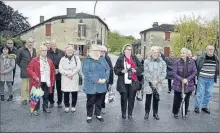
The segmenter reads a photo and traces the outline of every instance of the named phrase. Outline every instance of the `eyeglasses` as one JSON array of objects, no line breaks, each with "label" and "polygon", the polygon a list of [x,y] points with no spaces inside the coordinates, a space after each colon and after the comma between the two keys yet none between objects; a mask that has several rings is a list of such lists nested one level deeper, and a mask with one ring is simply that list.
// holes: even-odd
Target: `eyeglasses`
[{"label": "eyeglasses", "polygon": [[6,43],[9,44],[14,44],[12,43]]}]

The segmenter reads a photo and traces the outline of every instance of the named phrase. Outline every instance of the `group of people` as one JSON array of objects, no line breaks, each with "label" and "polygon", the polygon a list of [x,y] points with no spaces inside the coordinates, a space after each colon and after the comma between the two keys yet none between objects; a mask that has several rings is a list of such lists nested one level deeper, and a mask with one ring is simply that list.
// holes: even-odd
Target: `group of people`
[{"label": "group of people", "polygon": [[[139,100],[143,100],[144,91],[146,92],[145,109],[144,119],[148,119],[151,108],[151,102],[153,99],[153,116],[156,120],[160,120],[158,113],[161,89],[164,89],[163,80],[168,79],[169,94],[174,89],[173,107],[172,112],[175,118],[178,118],[182,97],[183,90],[185,94],[185,115],[188,111],[190,96],[196,87],[195,112],[199,114],[202,103],[202,111],[209,114],[208,104],[210,100],[214,83],[217,82],[217,76],[219,73],[219,60],[214,53],[214,47],[209,44],[206,48],[206,53],[201,55],[196,59],[191,56],[191,51],[186,48],[182,48],[180,52],[180,58],[175,58],[174,52],[170,52],[170,57],[164,58],[160,48],[156,46],[150,47],[150,56],[145,60],[139,55],[134,55],[132,45],[127,43],[123,48],[122,52],[116,62],[114,68],[111,61],[107,53],[108,51],[105,46],[91,45],[89,50],[89,54],[84,58],[82,64],[79,57],[74,54],[74,49],[73,45],[68,45],[64,51],[57,48],[55,40],[45,42],[40,46],[39,55],[37,54],[36,49],[33,47],[34,41],[31,37],[26,42],[25,46],[16,51],[14,49],[12,40],[8,40],[6,45],[1,48],[0,64],[0,77],[1,101],[4,101],[4,83],[6,83],[9,89],[9,96],[8,101],[13,100],[13,86],[16,64],[21,68],[20,76],[22,80],[21,92],[22,104],[27,105],[29,101],[29,92],[33,86],[40,88],[44,91],[42,108],[44,112],[51,113],[50,108],[54,108],[54,91],[57,90],[57,107],[62,109],[62,102],[64,99],[65,112],[75,112],[77,101],[81,77],[83,82],[83,90],[87,97],[86,107],[87,113],[87,122],[91,124],[92,120],[93,112],[97,119],[102,122],[105,121],[101,114],[105,112],[105,97],[106,93],[112,86],[114,77],[114,73],[118,76],[116,88],[121,97],[121,113],[122,119],[126,119],[133,120],[132,115],[135,101],[135,97]],[[39,101],[34,111],[34,115],[39,116],[40,104]],[[197,87],[194,86],[197,80]],[[70,104],[70,94],[72,99]]]}]

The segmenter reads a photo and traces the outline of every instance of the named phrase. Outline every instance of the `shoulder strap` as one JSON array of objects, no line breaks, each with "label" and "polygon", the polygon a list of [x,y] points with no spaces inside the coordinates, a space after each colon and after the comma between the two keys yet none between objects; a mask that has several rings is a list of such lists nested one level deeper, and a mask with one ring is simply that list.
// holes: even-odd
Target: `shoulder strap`
[{"label": "shoulder strap", "polygon": [[77,67],[77,62],[75,56],[73,56],[75,61]]}]

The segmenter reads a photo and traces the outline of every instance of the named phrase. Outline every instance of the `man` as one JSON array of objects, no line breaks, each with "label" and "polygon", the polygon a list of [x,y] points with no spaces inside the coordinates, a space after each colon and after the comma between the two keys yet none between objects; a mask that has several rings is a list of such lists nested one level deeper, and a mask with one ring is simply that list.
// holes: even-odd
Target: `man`
[{"label": "man", "polygon": [[[108,64],[110,69],[109,83],[108,81],[107,85],[107,89],[111,89],[113,82],[114,78],[113,67],[110,57],[108,55],[108,51],[106,47],[104,46],[102,46],[100,47],[101,51],[101,56],[103,56]],[[105,96],[102,102],[102,114],[103,114],[107,113],[105,111]]]},{"label": "man", "polygon": [[17,55],[16,62],[20,68],[20,77],[22,80],[21,95],[22,103],[23,105],[27,105],[27,101],[29,100],[29,75],[27,74],[26,67],[27,67],[29,63],[32,58],[36,57],[36,50],[34,47],[33,49],[34,41],[32,38],[29,38],[26,42],[25,46],[20,48],[18,51]]},{"label": "man", "polygon": [[165,61],[166,63],[166,58],[164,54],[162,52],[162,47],[157,46],[159,47],[158,48],[160,55],[164,62]]},{"label": "man", "polygon": [[50,41],[46,41],[43,43],[47,48],[47,50],[50,50],[51,46],[51,45]]},{"label": "man", "polygon": [[201,55],[197,60],[197,70],[198,86],[196,94],[195,107],[195,113],[200,113],[200,105],[202,102],[202,111],[208,114],[210,114],[210,110],[208,108],[208,104],[210,100],[212,95],[212,91],[214,84],[214,82],[217,83],[217,74],[219,74],[219,60],[217,56],[215,55],[214,54],[214,48],[212,45],[208,45],[206,48],[206,54]]},{"label": "man", "polygon": [[[139,81],[140,81],[141,85],[140,83],[140,88],[137,92],[136,98],[138,101],[142,101],[143,99],[144,88],[143,87],[143,75],[139,76],[137,76]],[[142,64],[143,66],[144,64],[144,60],[142,56],[143,55],[137,54],[136,56],[138,59]]]},{"label": "man", "polygon": [[[48,58],[50,58],[54,64],[56,73],[56,78],[55,76],[56,84],[57,95],[58,101],[57,100],[58,108],[62,108],[62,104],[61,106],[63,94],[61,90],[61,75],[58,70],[59,70],[59,65],[61,58],[65,55],[63,51],[57,48],[56,41],[54,40],[52,40],[50,46],[50,50],[48,50],[47,54]],[[49,100],[50,104],[49,108],[53,108],[54,104],[54,92],[55,86],[53,86],[53,90],[51,94],[49,96]]]},{"label": "man", "polygon": [[[8,39],[6,44],[10,49],[10,53],[8,54],[15,54],[16,55],[17,54],[17,50],[14,46],[14,44],[13,40],[9,39],[9,41]],[[16,64],[15,67],[13,70],[13,77],[12,86],[14,84],[14,80],[16,69]]]}]

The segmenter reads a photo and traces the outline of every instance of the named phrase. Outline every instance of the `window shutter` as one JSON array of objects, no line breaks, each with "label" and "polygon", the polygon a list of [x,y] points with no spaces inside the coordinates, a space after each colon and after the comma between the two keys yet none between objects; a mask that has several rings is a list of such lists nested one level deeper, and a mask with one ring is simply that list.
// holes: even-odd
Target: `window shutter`
[{"label": "window shutter", "polygon": [[84,24],[84,37],[86,37],[86,24]]},{"label": "window shutter", "polygon": [[80,37],[80,25],[78,25],[78,37]]},{"label": "window shutter", "polygon": [[170,32],[165,32],[165,41],[170,41]]},{"label": "window shutter", "polygon": [[46,32],[45,30],[45,36],[51,36],[51,24],[46,24],[45,27]]},{"label": "window shutter", "polygon": [[144,33],[144,42],[146,42],[146,33]]}]

